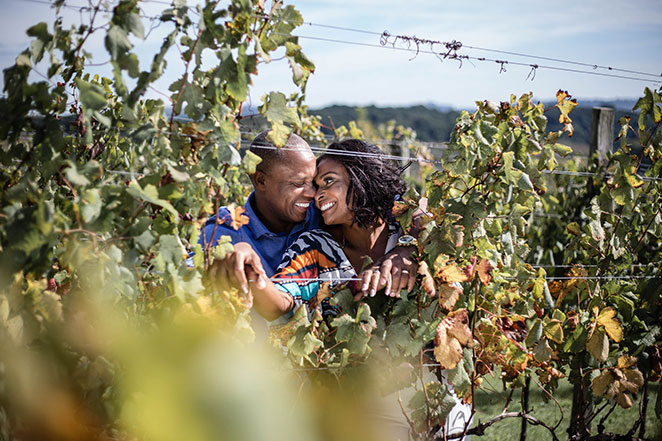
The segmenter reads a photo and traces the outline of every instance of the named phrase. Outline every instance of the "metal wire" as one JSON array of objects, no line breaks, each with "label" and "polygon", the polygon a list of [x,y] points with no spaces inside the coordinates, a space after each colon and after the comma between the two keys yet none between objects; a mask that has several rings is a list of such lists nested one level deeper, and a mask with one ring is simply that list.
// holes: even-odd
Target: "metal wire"
[{"label": "metal wire", "polygon": [[[581,62],[553,57],[543,56],[496,49],[467,45],[462,43],[461,47],[469,49],[517,56],[522,57],[549,61],[580,66],[589,67],[593,69],[602,69],[627,73],[649,76],[657,78],[662,78],[662,73],[658,74],[627,69],[620,68],[592,63]],[[341,26],[310,22],[303,21],[303,24],[315,27],[359,33],[378,36],[382,36],[386,35],[402,39],[404,38],[408,41],[412,40],[416,41],[416,37],[411,37],[399,35],[392,35],[385,31],[379,32]],[[431,43],[435,44],[444,45],[449,43],[441,41],[426,40],[420,42],[419,44],[427,44]],[[255,15],[259,18],[270,18],[266,15]],[[276,21],[287,21],[272,17],[270,19]]]},{"label": "metal wire", "polygon": [[[470,60],[480,62],[493,62],[502,65],[509,65],[524,66],[539,69],[543,69],[607,77],[646,82],[650,84],[651,82],[660,83],[662,80],[658,81],[654,81],[650,79],[591,71],[587,71],[576,69],[545,65],[525,63],[508,60],[501,60],[482,57],[477,57],[466,55],[462,55],[449,59],[464,60]],[[335,39],[305,35],[294,35],[274,33],[275,35],[288,36],[299,38],[321,41],[353,45],[367,47],[402,51],[419,54],[419,53],[430,54],[443,57],[444,54],[429,50],[398,47],[392,47],[369,43]]]}]

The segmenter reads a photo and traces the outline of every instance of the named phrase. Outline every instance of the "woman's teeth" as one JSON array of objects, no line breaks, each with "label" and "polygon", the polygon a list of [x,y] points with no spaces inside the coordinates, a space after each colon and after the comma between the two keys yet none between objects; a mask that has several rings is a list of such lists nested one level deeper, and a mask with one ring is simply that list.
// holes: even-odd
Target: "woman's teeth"
[{"label": "woman's teeth", "polygon": [[325,211],[332,207],[335,203],[333,202],[329,202],[320,206],[320,211],[324,212]]}]

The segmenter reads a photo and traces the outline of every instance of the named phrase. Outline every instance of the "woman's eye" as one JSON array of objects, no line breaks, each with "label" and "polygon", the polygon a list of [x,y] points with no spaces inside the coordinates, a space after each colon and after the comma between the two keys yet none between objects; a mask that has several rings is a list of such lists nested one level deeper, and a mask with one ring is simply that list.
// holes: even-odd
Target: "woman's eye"
[{"label": "woman's eye", "polygon": [[326,185],[330,185],[335,181],[331,178],[326,178],[324,181],[324,182]]}]

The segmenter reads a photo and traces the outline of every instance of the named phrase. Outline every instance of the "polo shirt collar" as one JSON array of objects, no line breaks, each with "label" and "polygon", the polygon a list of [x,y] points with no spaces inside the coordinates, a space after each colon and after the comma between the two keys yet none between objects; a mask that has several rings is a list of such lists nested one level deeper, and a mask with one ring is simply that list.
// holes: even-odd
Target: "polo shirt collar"
[{"label": "polo shirt collar", "polygon": [[[252,192],[245,203],[244,208],[249,219],[249,223],[241,228],[248,228],[251,232],[253,237],[258,238],[264,235],[276,236],[280,234],[278,233],[271,232],[263,223],[259,218],[252,205],[252,201],[254,200],[254,192]],[[310,207],[306,214],[306,217],[304,221],[294,225],[290,233],[284,234],[286,236],[304,225],[307,225],[311,217]]]}]

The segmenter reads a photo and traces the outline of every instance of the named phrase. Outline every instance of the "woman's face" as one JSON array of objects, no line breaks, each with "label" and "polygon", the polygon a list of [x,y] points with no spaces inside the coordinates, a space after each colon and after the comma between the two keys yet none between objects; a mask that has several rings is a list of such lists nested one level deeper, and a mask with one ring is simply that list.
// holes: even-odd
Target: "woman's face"
[{"label": "woman's face", "polygon": [[325,224],[330,225],[344,224],[350,225],[354,222],[353,214],[347,205],[346,200],[350,180],[346,168],[338,161],[330,157],[319,162],[315,179],[315,183],[317,188],[315,199],[316,206],[321,211]]}]

